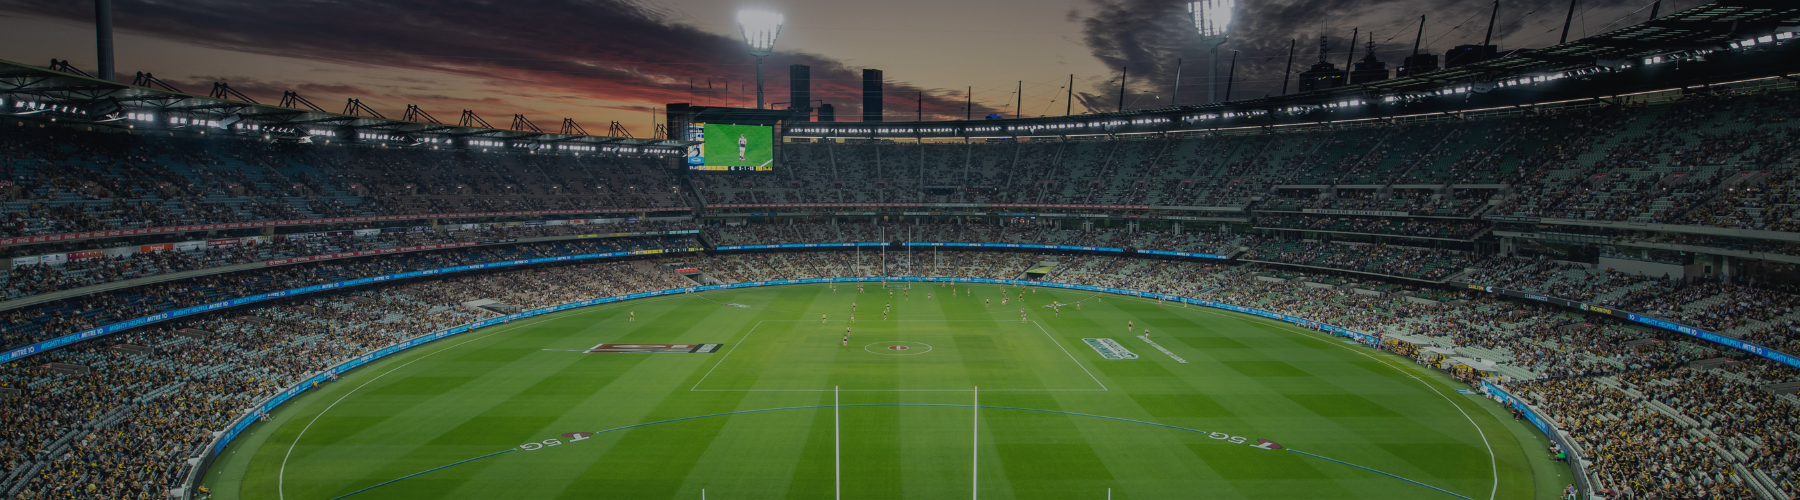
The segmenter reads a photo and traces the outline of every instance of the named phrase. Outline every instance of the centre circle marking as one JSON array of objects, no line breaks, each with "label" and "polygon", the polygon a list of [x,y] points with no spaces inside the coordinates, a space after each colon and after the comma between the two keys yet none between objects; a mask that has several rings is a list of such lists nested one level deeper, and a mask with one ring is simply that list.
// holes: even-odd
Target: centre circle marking
[{"label": "centre circle marking", "polygon": [[934,347],[921,342],[899,341],[886,341],[868,344],[862,349],[872,354],[888,356],[908,356],[929,353]]}]

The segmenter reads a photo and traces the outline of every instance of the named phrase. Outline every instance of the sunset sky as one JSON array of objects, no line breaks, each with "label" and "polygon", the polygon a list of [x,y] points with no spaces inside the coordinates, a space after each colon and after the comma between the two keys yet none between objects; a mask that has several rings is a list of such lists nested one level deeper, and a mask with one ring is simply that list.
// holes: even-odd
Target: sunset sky
[{"label": "sunset sky", "polygon": [[[1205,51],[1184,16],[1183,2],[1162,0],[669,0],[655,3],[630,0],[373,0],[369,1],[115,0],[116,58],[121,80],[146,71],[189,92],[203,93],[213,81],[224,81],[261,102],[272,103],[289,89],[334,112],[351,96],[393,118],[411,103],[448,122],[467,108],[498,124],[518,112],[547,128],[570,116],[596,134],[617,120],[641,138],[651,133],[653,109],[670,102],[754,106],[754,63],[736,30],[735,11],[747,6],[784,12],[788,23],[766,64],[768,102],[787,102],[787,66],[811,64],[815,97],[837,106],[839,117],[853,120],[860,114],[860,69],[873,68],[886,72],[889,121],[913,120],[918,92],[924,92],[926,119],[961,119],[966,89],[973,86],[974,114],[1014,115],[1015,91],[1023,80],[1023,115],[1062,115],[1068,78],[1075,75],[1074,112],[1114,110],[1121,67],[1130,67],[1126,108],[1153,108],[1169,104],[1178,59],[1183,60],[1181,104],[1205,101]],[[1428,15],[1424,44],[1438,54],[1460,43],[1479,43],[1488,24],[1489,0],[1240,0],[1219,67],[1223,83],[1231,50],[1239,51],[1234,98],[1280,93],[1290,40],[1299,38],[1296,73],[1317,60],[1319,35],[1330,37],[1330,61],[1342,68],[1352,28],[1360,28],[1357,57],[1371,32],[1380,58],[1394,65],[1411,50],[1419,15]],[[95,66],[91,0],[0,0],[0,59],[40,66],[57,57],[90,72]],[[1502,50],[1553,45],[1559,36],[1568,0],[1503,0],[1494,38]],[[1570,38],[1622,28],[1646,20],[1653,0],[1581,0]],[[1663,3],[1663,16],[1704,2],[1682,0]]]}]

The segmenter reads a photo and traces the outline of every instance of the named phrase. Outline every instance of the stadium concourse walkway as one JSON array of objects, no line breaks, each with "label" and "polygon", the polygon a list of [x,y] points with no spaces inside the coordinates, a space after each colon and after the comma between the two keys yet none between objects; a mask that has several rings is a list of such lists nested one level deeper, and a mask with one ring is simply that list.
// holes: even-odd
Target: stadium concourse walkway
[{"label": "stadium concourse walkway", "polygon": [[[380,360],[343,375],[340,381],[323,385],[320,390],[311,391],[296,398],[270,415],[270,420],[247,431],[228,447],[220,460],[216,462],[204,481],[213,493],[212,498],[221,499],[256,498],[266,498],[272,481],[283,481],[278,478],[284,476],[289,488],[293,488],[298,484],[317,483],[317,478],[307,478],[304,471],[316,471],[329,470],[333,468],[299,467],[300,462],[291,462],[290,468],[284,468],[282,463],[289,460],[286,454],[289,447],[305,429],[311,428],[320,437],[309,434],[306,440],[321,439],[336,446],[340,445],[354,447],[367,445],[357,445],[373,428],[347,435],[343,431],[326,428],[312,428],[315,422],[322,426],[330,425],[334,422],[359,421],[373,419],[371,423],[378,426],[385,425],[378,422],[391,418],[365,413],[371,408],[381,407],[382,394],[390,393],[399,394],[391,388],[408,383],[412,377],[426,377],[420,380],[434,380],[437,376],[445,374],[441,370],[448,369],[455,370],[466,364],[461,360],[484,359],[490,356],[481,353],[489,352],[498,353],[512,352],[519,349],[519,342],[527,343],[530,351],[536,351],[535,347],[546,339],[570,335],[574,332],[591,332],[584,337],[612,330],[620,330],[616,333],[607,333],[608,337],[617,336],[641,342],[656,339],[674,339],[677,335],[681,341],[689,341],[696,331],[708,336],[707,341],[719,341],[730,345],[741,343],[756,330],[745,331],[753,323],[747,323],[737,317],[756,318],[801,318],[794,324],[810,324],[815,309],[810,303],[814,301],[827,302],[835,300],[843,301],[843,296],[826,291],[825,285],[784,285],[775,287],[707,292],[705,296],[695,296],[681,295],[598,306],[520,321],[516,323],[477,331],[430,344],[386,359]],[[1163,310],[1159,311],[1155,301],[1117,296],[1111,296],[1109,301],[1085,301],[1086,310],[1082,314],[1095,316],[1108,315],[1118,315],[1117,319],[1128,317],[1137,317],[1146,325],[1153,321],[1147,318],[1163,318],[1156,321],[1160,324],[1185,318],[1189,321],[1202,319],[1221,320],[1228,325],[1258,325],[1251,328],[1259,335],[1272,334],[1291,338],[1278,341],[1283,345],[1296,344],[1330,352],[1341,352],[1337,349],[1352,350],[1363,356],[1372,356],[1380,359],[1383,363],[1412,377],[1376,377],[1397,384],[1413,384],[1408,378],[1416,378],[1421,382],[1433,387],[1438,393],[1454,399],[1452,404],[1471,412],[1496,455],[1504,480],[1498,498],[1557,498],[1563,485],[1571,482],[1568,468],[1564,465],[1551,460],[1542,452],[1548,445],[1545,437],[1527,424],[1512,418],[1506,409],[1491,401],[1479,402],[1482,398],[1478,396],[1459,394],[1457,389],[1466,389],[1467,385],[1452,379],[1446,374],[1410,363],[1400,363],[1407,358],[1384,352],[1338,344],[1337,339],[1314,332],[1310,332],[1288,324],[1266,319],[1199,308],[1179,310],[1173,302],[1163,306]],[[662,406],[671,405],[670,401],[681,399],[692,400],[678,407],[713,408],[719,405],[706,403],[702,400],[724,397],[733,400],[744,399],[744,392],[690,392],[685,390],[690,383],[699,388],[694,382],[697,377],[704,383],[707,379],[699,375],[699,370],[692,373],[682,372],[664,374],[683,381],[667,394],[654,394],[638,390],[634,392],[641,393],[651,401],[663,400]],[[1118,371],[1124,367],[1107,368],[1096,366],[1101,372],[1092,374],[1112,388],[1113,392],[1075,394],[1081,398],[1111,398],[1118,399],[1127,406],[1133,407],[1144,402],[1134,396],[1136,390],[1132,386],[1143,381],[1138,378],[1144,375],[1129,375],[1139,370]],[[710,481],[715,485],[743,484],[744,478],[721,477],[694,477],[701,472],[697,469],[684,476],[674,470],[674,477],[666,473],[656,474],[663,479],[677,484],[653,487],[655,491],[672,491],[678,486],[682,486],[680,491],[687,491],[689,486]],[[1141,343],[1131,339],[1130,346],[1140,352],[1146,365],[1153,363],[1157,370],[1182,370],[1201,365],[1177,364]],[[1117,336],[1116,332],[1092,333],[1081,330],[1089,327],[1085,326],[1112,319],[1095,318],[1091,321],[1085,318],[1073,317],[1069,319],[1075,330],[1066,330],[1052,326],[1064,343],[1079,341],[1071,337],[1080,337],[1086,335],[1102,335]],[[1196,363],[1216,363],[1205,350],[1197,350],[1191,347],[1193,343],[1180,341],[1186,334],[1177,331],[1160,330],[1167,333],[1158,334],[1177,342],[1166,342],[1186,356],[1196,357]],[[1473,498],[1489,498],[1485,490],[1491,474],[1488,470],[1466,471],[1468,482],[1460,481],[1455,482],[1473,487],[1471,491],[1458,491]],[[1027,294],[1031,299],[1043,302],[1055,297],[1066,304],[1093,295],[1087,292],[1041,288],[1041,293]],[[448,475],[437,479],[449,482],[441,484],[451,490],[427,486],[427,490],[443,493],[460,490],[457,485],[468,484],[467,474],[481,474],[484,468],[476,468],[452,474],[449,470],[441,472]],[[927,309],[942,309],[928,314],[934,319],[923,319],[924,322],[939,322],[944,316],[963,315],[984,311],[975,305],[948,305],[944,306],[933,306]],[[993,397],[994,403],[989,403],[989,396],[983,394],[983,405],[1004,405],[1011,402],[1017,405],[1026,405],[1017,401],[1038,401],[1036,397],[1023,399],[1009,399],[996,393]],[[604,402],[592,399],[601,394],[608,394],[622,390],[614,386],[606,386],[607,390],[597,390],[590,394],[576,395],[570,393],[570,397],[585,398],[590,402],[581,407]],[[796,491],[790,490],[787,496],[754,495],[750,496],[732,496],[716,488],[711,493],[716,498],[793,498]],[[323,453],[315,444],[302,441],[301,446],[294,456],[296,460],[304,461],[306,456],[312,453]],[[494,413],[500,406],[481,414],[494,416],[480,417],[492,422],[499,422],[499,415],[521,412],[532,413],[531,409],[525,407]],[[494,394],[510,404],[515,403],[529,405],[532,398],[521,398],[513,393],[501,394]],[[1044,496],[1025,495],[1026,491],[1014,490],[1012,496],[996,490],[993,498],[1039,498]],[[1462,433],[1468,433],[1467,424],[1460,416],[1446,421],[1445,426],[1460,428]],[[941,301],[942,289],[933,288],[932,284],[920,283],[911,291],[915,293],[935,291]],[[1092,364],[1096,363],[1087,350],[1071,344],[1068,348]],[[502,369],[509,370],[521,367],[518,363],[542,364],[542,362],[520,358],[511,364],[501,363]],[[1065,410],[1080,409],[1078,403],[1070,398],[1059,397],[1054,399],[1062,403]],[[621,324],[621,311],[631,310],[638,320]],[[692,415],[659,412],[643,417],[652,420],[650,416],[673,418]],[[723,409],[741,409],[755,405],[747,401],[725,405]],[[1405,420],[1436,418],[1422,414],[1394,415]],[[871,330],[880,323],[867,314],[859,324],[867,324]],[[569,414],[540,416],[551,420],[568,421],[573,415]],[[658,453],[642,457],[646,462],[655,463],[659,460],[667,460]],[[491,367],[481,371],[497,376],[496,380],[507,379],[507,374],[493,371]],[[360,495],[359,497],[382,498],[382,491],[374,490]],[[288,489],[286,498],[311,498],[318,495],[295,495],[295,490]],[[1204,390],[1194,395],[1195,400],[1208,401],[1209,392]],[[1005,422],[1000,415],[983,414],[983,418],[999,422]],[[881,290],[874,283],[870,283],[871,293],[866,296],[878,296]],[[718,307],[724,305],[739,305],[740,303],[749,307],[741,312],[734,308]],[[716,338],[719,330],[737,332],[726,338]],[[1435,403],[1437,396],[1428,396],[1424,404],[1444,406],[1440,403]],[[616,406],[630,406],[633,402],[621,400],[609,404]],[[402,489],[388,493],[402,494],[419,493],[415,490]],[[663,330],[659,325],[677,324],[680,328],[673,330]],[[627,460],[631,457],[607,457],[604,462]],[[701,447],[705,449],[716,446],[730,447],[728,443],[717,443]],[[1339,356],[1353,360],[1361,359],[1355,354],[1342,354]],[[625,447],[628,442],[625,438],[621,438],[614,447]],[[909,297],[895,302],[923,300],[923,297]],[[1405,498],[1432,498],[1410,494],[1417,492],[1409,491]],[[713,429],[726,423],[705,424],[706,429]],[[782,484],[789,479],[777,476],[772,480]],[[1394,480],[1391,485],[1397,488],[1409,486]],[[363,477],[362,472],[348,472],[349,477]],[[470,485],[474,489],[490,488],[494,485]],[[647,375],[627,378],[622,377],[616,380],[638,380]],[[666,435],[673,430],[666,430],[659,433],[652,432],[648,435]],[[693,366],[697,370],[713,363],[707,362]],[[691,447],[687,445],[670,448],[670,452]],[[872,481],[865,476],[869,471],[862,471],[861,481]],[[953,486],[964,488],[966,494],[966,484],[957,479],[958,484]],[[898,479],[884,478],[878,482],[890,483]],[[1485,460],[1480,460],[1479,469],[1487,469]],[[1157,419],[1178,422],[1187,421],[1180,418],[1170,419]],[[820,457],[809,454],[809,460],[819,461]],[[995,463],[990,466],[998,470],[1004,464]],[[1007,477],[1025,473],[1008,471]],[[1169,481],[1179,481],[1188,478],[1170,477]],[[1130,498],[1162,498],[1159,496],[1140,496]],[[1310,337],[1320,342],[1309,342],[1301,337]],[[819,399],[815,397],[800,398],[810,402]],[[325,412],[334,410],[335,415],[324,417]],[[431,457],[446,464],[451,462],[440,460],[446,457]],[[734,382],[726,380],[721,387],[729,386]],[[521,491],[544,491],[540,489],[526,488]],[[1007,457],[1002,451],[1002,457],[1009,461],[1018,459]],[[855,285],[839,284],[846,290]],[[995,296],[983,289],[981,295]],[[667,495],[644,496],[644,498],[665,497]],[[830,404],[830,396],[825,396],[824,402]],[[1105,401],[1095,400],[1096,404],[1106,405]],[[869,306],[881,299],[870,299]],[[1045,322],[1055,321],[1050,318],[1040,318]],[[789,470],[785,464],[777,470]],[[734,421],[733,427],[745,425]],[[845,460],[854,460],[853,455],[848,455]],[[1330,467],[1330,465],[1317,465],[1308,467]],[[389,407],[388,411],[404,411]],[[1035,422],[1034,419],[1014,422]],[[832,329],[838,324],[840,320],[833,322]],[[1530,475],[1530,481],[1520,476]],[[734,324],[727,325],[719,321],[726,321]],[[686,360],[678,360],[684,367]],[[498,428],[497,432],[511,432]],[[1367,497],[1359,494],[1353,497],[1360,498]],[[634,360],[630,365],[641,365]],[[1466,399],[1475,403],[1459,402]],[[491,439],[478,439],[485,443]],[[521,457],[504,457],[515,460]],[[716,301],[707,297],[719,297]],[[1458,439],[1474,439],[1467,436]],[[961,446],[967,448],[966,440]],[[699,304],[703,309],[694,309]],[[1379,369],[1364,367],[1364,370]],[[499,464],[485,467],[500,467]],[[356,486],[365,486],[360,481]],[[603,452],[595,448],[594,453]],[[802,479],[796,475],[794,481]],[[419,454],[415,451],[408,456]],[[633,368],[635,372],[643,368]],[[1224,393],[1234,392],[1224,389]],[[1151,397],[1147,392],[1143,397]],[[805,420],[813,420],[809,415]],[[1001,439],[997,433],[995,440]],[[698,455],[693,460],[700,461]],[[554,361],[559,364],[567,361]],[[956,488],[943,488],[950,491]],[[526,495],[521,498],[537,496]],[[1370,365],[1377,364],[1361,361]],[[1036,405],[1046,404],[1040,401]],[[1258,495],[1251,498],[1263,498]],[[994,307],[999,307],[996,300]],[[367,406],[374,403],[375,407]],[[911,304],[901,304],[905,307]],[[711,371],[706,371],[710,377]],[[551,374],[552,378],[559,376]],[[1001,480],[995,483],[1005,483]],[[1022,487],[1016,484],[1014,488]]]}]

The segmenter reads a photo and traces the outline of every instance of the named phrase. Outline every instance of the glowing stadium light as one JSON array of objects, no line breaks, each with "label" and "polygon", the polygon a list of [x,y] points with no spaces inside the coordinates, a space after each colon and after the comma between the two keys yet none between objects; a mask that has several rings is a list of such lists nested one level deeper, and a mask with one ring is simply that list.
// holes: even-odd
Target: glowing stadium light
[{"label": "glowing stadium light", "polygon": [[784,16],[779,13],[763,10],[748,9],[739,12],[737,20],[743,36],[753,55],[764,57],[771,54],[775,42],[784,23]]},{"label": "glowing stadium light", "polygon": [[1188,11],[1194,24],[1201,37],[1207,38],[1224,37],[1231,21],[1235,0],[1201,0],[1188,3]]},{"label": "glowing stadium light", "polygon": [[757,60],[757,109],[763,109],[764,103],[763,58],[771,54],[784,22],[784,16],[778,12],[754,9],[748,9],[738,12],[738,22],[740,30],[751,53]]},{"label": "glowing stadium light", "polygon": [[1219,46],[1228,41],[1227,32],[1235,5],[1235,0],[1200,0],[1187,3],[1189,17],[1203,42],[1211,45],[1209,53],[1208,89],[1209,103],[1217,103],[1217,64]]}]

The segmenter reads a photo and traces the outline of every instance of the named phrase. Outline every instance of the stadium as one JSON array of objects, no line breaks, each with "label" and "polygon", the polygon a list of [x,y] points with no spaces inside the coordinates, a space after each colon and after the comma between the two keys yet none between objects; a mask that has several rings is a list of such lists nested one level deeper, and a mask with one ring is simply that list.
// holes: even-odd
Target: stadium
[{"label": "stadium", "polygon": [[[1280,93],[1231,99],[1236,70],[1213,72],[1191,103],[1128,108],[1124,77],[1085,112],[975,116],[926,120],[924,91],[915,110],[887,111],[881,72],[862,82],[861,121],[841,121],[802,65],[789,66],[781,103],[765,104],[762,59],[776,52],[782,16],[748,9],[734,29],[756,64],[755,105],[662,102],[655,134],[590,134],[570,118],[552,133],[519,114],[495,128],[473,110],[444,121],[411,104],[395,120],[351,97],[339,113],[288,90],[272,105],[219,81],[210,90],[112,68],[112,0],[95,1],[98,67],[0,61],[1,248],[0,497],[11,499],[675,498],[1358,499],[1797,499],[1800,484],[1800,4],[1770,0],[1646,3],[1632,20],[1586,36],[1569,36],[1577,4],[1553,7],[1564,40],[1529,49],[1470,43],[1440,56],[1414,47],[1401,65],[1319,63],[1279,77]],[[1239,1],[1203,0],[1173,10],[1217,55]]]}]

